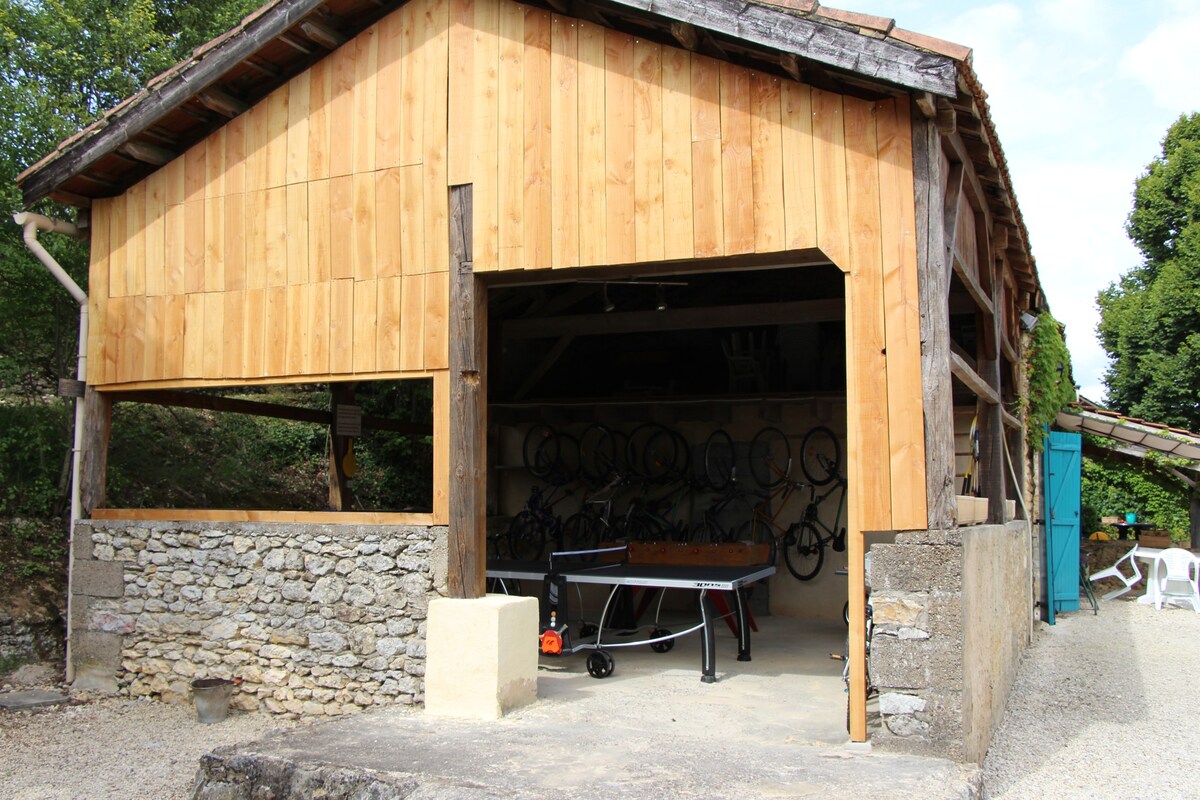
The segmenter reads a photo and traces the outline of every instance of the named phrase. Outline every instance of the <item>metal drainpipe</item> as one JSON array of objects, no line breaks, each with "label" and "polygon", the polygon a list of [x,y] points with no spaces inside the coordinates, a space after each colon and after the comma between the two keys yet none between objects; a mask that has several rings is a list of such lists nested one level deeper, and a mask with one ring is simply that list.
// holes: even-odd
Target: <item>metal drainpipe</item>
[{"label": "metal drainpipe", "polygon": [[[13,220],[23,228],[23,238],[27,247],[67,290],[80,306],[79,340],[76,379],[82,381],[86,379],[88,324],[88,296],[40,243],[37,238],[37,230],[62,234],[76,238],[84,238],[73,224],[29,212],[14,214]],[[76,398],[72,463],[72,479],[70,521],[68,536],[68,577],[65,678],[68,684],[74,681],[71,626],[73,605],[71,587],[74,574],[74,554],[73,541],[75,525],[81,515],[80,469],[85,404],[82,398]]]}]

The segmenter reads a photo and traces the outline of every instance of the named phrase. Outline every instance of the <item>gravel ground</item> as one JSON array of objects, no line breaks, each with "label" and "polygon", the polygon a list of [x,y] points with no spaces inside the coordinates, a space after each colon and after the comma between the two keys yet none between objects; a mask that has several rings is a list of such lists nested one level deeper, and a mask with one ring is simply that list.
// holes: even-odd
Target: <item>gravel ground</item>
[{"label": "gravel ground", "polygon": [[1028,650],[984,766],[985,797],[995,800],[1094,800],[1098,798],[1193,798],[1197,796],[1196,725],[1200,717],[1200,615],[1189,609],[1138,605],[1131,597],[1102,603],[1097,617],[1088,610],[1059,616],[1056,626],[1039,625],[1033,646]]},{"label": "gravel ground", "polygon": [[[1087,612],[1060,615],[1056,626],[1039,625],[1033,646],[1028,651],[984,767],[985,796],[994,800],[1094,800],[1101,797],[1195,798],[1194,733],[1200,710],[1200,615],[1179,607],[1158,611],[1128,599],[1103,603],[1099,617]],[[224,723],[199,725],[191,707],[109,697],[31,711],[0,711],[0,799],[174,800],[188,798],[199,757],[219,746],[259,738],[268,731],[297,724],[261,714],[232,714]],[[52,688],[43,680],[11,681],[18,688]]]}]

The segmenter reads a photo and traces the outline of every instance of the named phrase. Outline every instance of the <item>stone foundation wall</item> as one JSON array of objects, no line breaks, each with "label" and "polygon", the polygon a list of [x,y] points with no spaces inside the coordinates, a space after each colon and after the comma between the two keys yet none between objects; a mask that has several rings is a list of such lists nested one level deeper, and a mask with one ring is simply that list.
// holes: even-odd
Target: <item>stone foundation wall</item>
[{"label": "stone foundation wall", "polygon": [[0,610],[0,663],[16,664],[40,662],[61,662],[63,655],[63,631],[61,619],[47,622],[37,622],[18,619]]},{"label": "stone foundation wall", "polygon": [[382,704],[419,702],[423,694],[426,607],[429,599],[445,589],[445,527],[275,524],[85,521],[74,532],[75,568],[72,579],[75,686],[178,702],[189,700],[191,680],[207,677],[241,679],[232,701],[235,707],[293,715],[339,715]]},{"label": "stone foundation wall", "polygon": [[894,544],[872,545],[872,600],[874,627],[870,664],[872,681],[878,689],[882,729],[874,739],[887,749],[981,763],[1000,717],[1022,655],[1031,638],[1033,617],[1031,545],[1024,521],[1004,525],[980,526],[951,530],[899,533]]}]

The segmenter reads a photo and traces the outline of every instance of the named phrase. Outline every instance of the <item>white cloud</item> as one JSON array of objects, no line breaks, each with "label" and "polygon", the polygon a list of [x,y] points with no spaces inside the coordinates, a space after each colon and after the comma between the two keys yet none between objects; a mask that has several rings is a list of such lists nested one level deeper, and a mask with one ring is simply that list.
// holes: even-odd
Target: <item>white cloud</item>
[{"label": "white cloud", "polygon": [[1192,5],[1185,12],[1180,3],[1178,15],[1158,25],[1144,38],[1126,50],[1120,61],[1120,68],[1126,74],[1142,83],[1150,92],[1157,106],[1181,113],[1200,109],[1200,49],[1196,44],[1200,39],[1200,12]]}]

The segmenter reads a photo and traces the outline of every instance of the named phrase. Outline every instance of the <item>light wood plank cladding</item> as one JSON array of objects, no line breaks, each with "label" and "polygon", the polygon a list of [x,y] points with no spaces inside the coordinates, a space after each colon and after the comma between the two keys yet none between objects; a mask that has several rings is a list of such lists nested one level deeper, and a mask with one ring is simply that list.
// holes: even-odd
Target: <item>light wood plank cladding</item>
[{"label": "light wood plank cladding", "polygon": [[[846,274],[848,365],[853,476],[852,520],[857,529],[917,527],[924,510],[923,446],[911,152],[906,104],[857,100],[507,0],[410,0],[126,193],[94,204],[89,382],[101,387],[137,381],[164,387],[203,380],[256,383],[378,374],[441,375],[448,362],[449,186],[473,186],[473,271],[576,268],[818,248]],[[965,261],[975,258],[973,214],[963,213],[960,249]]]}]

